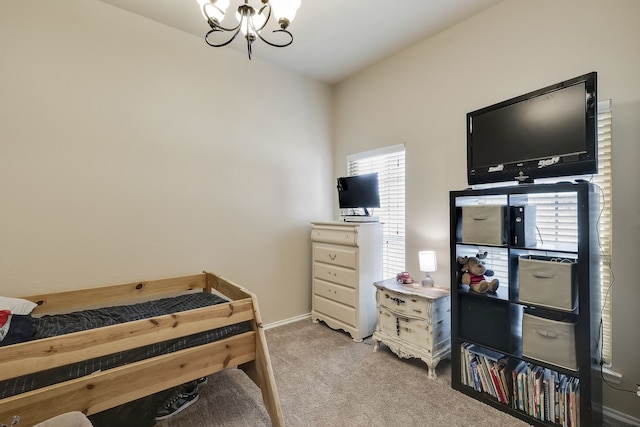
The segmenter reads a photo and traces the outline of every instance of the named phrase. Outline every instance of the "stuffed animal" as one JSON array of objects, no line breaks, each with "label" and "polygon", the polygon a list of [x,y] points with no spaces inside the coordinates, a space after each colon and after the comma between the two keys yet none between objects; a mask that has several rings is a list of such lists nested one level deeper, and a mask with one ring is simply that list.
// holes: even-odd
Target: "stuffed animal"
[{"label": "stuffed animal", "polygon": [[499,288],[499,280],[495,278],[491,279],[494,274],[492,270],[487,270],[482,260],[486,258],[488,252],[484,252],[471,257],[466,256],[457,258],[458,263],[461,265],[461,280],[462,284],[469,285],[474,291],[479,293],[494,292]]}]

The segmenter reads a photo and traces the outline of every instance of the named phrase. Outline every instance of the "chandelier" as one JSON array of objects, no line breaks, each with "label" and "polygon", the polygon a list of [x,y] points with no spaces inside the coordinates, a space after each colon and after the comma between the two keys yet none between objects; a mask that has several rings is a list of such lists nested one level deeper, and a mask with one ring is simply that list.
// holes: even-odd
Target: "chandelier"
[{"label": "chandelier", "polygon": [[[248,56],[251,60],[253,42],[258,38],[269,45],[276,47],[287,47],[293,42],[293,35],[287,29],[294,17],[296,12],[302,0],[261,0],[262,4],[260,8],[255,8],[248,4],[248,0],[244,0],[244,3],[238,6],[235,16],[238,25],[227,27],[222,25],[226,11],[229,6],[229,0],[196,0],[200,7],[203,15],[212,29],[205,36],[205,40],[208,45],[215,47],[224,47],[233,41],[241,30],[247,42]],[[279,28],[271,32],[276,33],[282,33],[286,35],[283,44],[267,40],[261,33],[270,21],[273,12]],[[218,32],[227,36],[221,41],[214,41]]]}]

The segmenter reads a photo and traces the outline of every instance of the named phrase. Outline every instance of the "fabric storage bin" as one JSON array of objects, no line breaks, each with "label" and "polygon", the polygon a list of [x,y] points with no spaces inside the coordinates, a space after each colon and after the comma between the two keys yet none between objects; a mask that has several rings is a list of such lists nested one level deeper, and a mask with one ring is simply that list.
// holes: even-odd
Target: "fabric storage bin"
[{"label": "fabric storage bin", "polygon": [[523,356],[541,361],[572,370],[577,370],[577,365],[575,339],[575,323],[553,320],[544,318],[523,312],[522,331],[522,348]]},{"label": "fabric storage bin", "polygon": [[510,327],[511,327],[508,304],[500,301],[493,301],[485,298],[465,297],[461,295],[460,316],[460,332],[463,339],[467,339],[493,348],[505,352],[509,352],[509,347]]},{"label": "fabric storage bin", "polygon": [[494,245],[504,245],[507,241],[507,228],[505,227],[506,217],[506,207],[502,205],[479,205],[475,206],[462,206],[462,242],[467,243]]},{"label": "fabric storage bin", "polygon": [[577,306],[576,260],[567,258],[557,258],[530,256],[520,256],[519,261],[519,301],[525,303],[529,303],[565,311],[573,311]]}]

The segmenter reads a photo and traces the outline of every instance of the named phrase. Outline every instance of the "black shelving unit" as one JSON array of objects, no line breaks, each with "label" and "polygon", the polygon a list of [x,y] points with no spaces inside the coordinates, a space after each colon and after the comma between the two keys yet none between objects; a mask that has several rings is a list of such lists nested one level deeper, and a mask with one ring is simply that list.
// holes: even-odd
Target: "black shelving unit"
[{"label": "black shelving unit", "polygon": [[[602,390],[599,356],[601,306],[600,301],[600,268],[597,229],[599,197],[591,183],[532,184],[486,189],[470,189],[450,192],[451,243],[450,250],[452,292],[451,296],[452,312],[451,349],[452,371],[451,383],[453,388],[534,425],[546,426],[559,425],[553,416],[564,410],[552,400],[560,399],[557,386],[562,381],[575,384],[580,397],[575,408],[576,424],[580,426],[598,426],[602,424]],[[519,269],[522,257],[528,256],[567,258],[574,260],[576,306],[570,310],[520,301]],[[540,233],[536,231],[536,242],[527,247],[514,244],[511,206],[536,205],[541,198],[555,197],[561,199],[568,197],[576,202],[569,214],[578,225],[568,226],[568,233],[577,233],[577,244],[566,244],[540,239]],[[532,341],[528,332],[523,333],[523,316],[525,312],[546,319],[567,321],[574,324],[575,343],[567,343],[575,352],[576,370],[553,363],[553,354],[548,357],[552,361],[523,356],[523,335],[529,346]],[[465,206],[485,205],[502,206],[505,241],[501,244],[463,241],[462,213]],[[512,372],[523,365],[529,369],[551,375],[549,382],[557,388],[546,397],[547,404],[555,405],[550,414],[541,409],[537,413],[514,398],[513,388],[518,389],[518,382]],[[501,269],[494,274],[501,280],[497,293],[478,293],[461,284],[458,257],[485,251],[490,252],[486,263],[490,266],[500,263]],[[502,399],[473,384],[473,372],[468,366],[468,346],[484,351],[493,352],[501,356],[500,364],[508,398]],[[544,421],[545,415],[553,419]]]}]

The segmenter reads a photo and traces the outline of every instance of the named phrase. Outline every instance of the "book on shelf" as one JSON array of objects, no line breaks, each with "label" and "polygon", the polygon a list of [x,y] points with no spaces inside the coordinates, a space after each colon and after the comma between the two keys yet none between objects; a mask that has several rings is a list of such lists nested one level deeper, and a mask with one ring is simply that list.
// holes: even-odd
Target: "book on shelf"
[{"label": "book on shelf", "polygon": [[567,418],[567,403],[566,396],[567,384],[567,380],[566,376],[563,376],[560,383],[559,394],[560,409],[559,420],[559,425],[565,426],[566,424],[565,422]]},{"label": "book on shelf", "polygon": [[505,396],[505,401],[503,402],[508,404],[512,402],[510,394],[509,395],[510,386],[507,380],[507,365],[505,364],[498,372],[498,377],[501,387],[501,388],[504,392]]},{"label": "book on shelf", "polygon": [[547,368],[523,361],[518,361],[510,373],[512,380],[512,400],[511,407],[541,421],[554,423],[564,427],[576,427],[579,423],[580,380],[576,377],[570,377]]},{"label": "book on shelf", "polygon": [[461,382],[477,391],[486,393],[493,397],[501,403],[510,403],[510,394],[509,385],[507,379],[507,359],[504,354],[482,347],[469,343],[463,343],[461,346]]},{"label": "book on shelf", "polygon": [[526,373],[527,365],[525,361],[520,361],[513,370],[512,375],[515,378],[513,382],[514,398],[513,400],[514,404],[514,408],[518,409],[525,412],[528,405],[525,392],[527,388],[526,381]]}]

